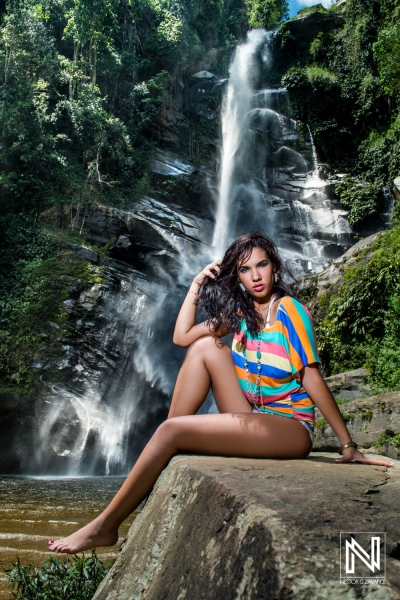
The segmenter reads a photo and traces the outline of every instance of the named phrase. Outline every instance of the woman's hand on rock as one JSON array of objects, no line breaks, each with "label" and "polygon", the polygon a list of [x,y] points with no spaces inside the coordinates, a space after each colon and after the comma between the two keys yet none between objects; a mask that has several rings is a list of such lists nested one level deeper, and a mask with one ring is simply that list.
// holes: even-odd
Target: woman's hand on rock
[{"label": "woman's hand on rock", "polygon": [[362,453],[352,446],[343,450],[343,456],[340,458],[335,460],[336,463],[347,463],[353,461],[359,463],[375,465],[389,467],[394,466],[394,463],[388,460],[376,459],[368,456]]},{"label": "woman's hand on rock", "polygon": [[216,260],[209,264],[194,278],[194,282],[201,286],[203,285],[207,277],[212,279],[216,279],[219,274],[221,270],[219,266],[221,262],[220,260]]}]

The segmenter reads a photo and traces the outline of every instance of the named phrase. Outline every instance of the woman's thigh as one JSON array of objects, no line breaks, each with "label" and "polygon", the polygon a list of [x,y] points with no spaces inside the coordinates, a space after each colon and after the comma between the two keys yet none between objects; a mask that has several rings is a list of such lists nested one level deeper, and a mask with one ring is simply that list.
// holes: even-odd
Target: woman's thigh
[{"label": "woman's thigh", "polygon": [[170,408],[169,418],[187,415],[195,415],[206,397],[211,386],[218,409],[220,413],[251,412],[252,408],[244,396],[237,379],[231,351],[223,341],[214,337],[205,337],[199,339],[190,346],[178,376]]},{"label": "woman's thigh", "polygon": [[309,434],[305,427],[295,420],[274,415],[246,413],[226,413],[217,415],[200,415],[176,417],[168,420],[160,428],[160,434],[165,436],[164,440],[160,439],[161,443],[172,445],[175,452],[183,452],[212,455],[261,458],[305,458],[309,453],[312,446]]}]

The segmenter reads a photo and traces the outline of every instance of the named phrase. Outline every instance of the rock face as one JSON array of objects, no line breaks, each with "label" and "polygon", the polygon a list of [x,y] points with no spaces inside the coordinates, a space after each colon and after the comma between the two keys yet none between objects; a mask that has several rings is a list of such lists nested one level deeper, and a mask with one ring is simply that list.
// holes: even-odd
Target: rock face
[{"label": "rock face", "polygon": [[[302,281],[299,287],[299,292],[301,296],[306,296],[313,297],[312,301],[307,305],[313,310],[322,296],[329,288],[341,283],[346,269],[355,265],[358,261],[358,257],[360,253],[371,246],[380,234],[382,232],[378,232],[363,239],[354,245],[342,255],[334,260],[330,265],[317,275],[306,276]],[[368,253],[364,261],[367,262],[373,254]]]},{"label": "rock face", "polygon": [[[94,600],[162,600],[210,600],[259,599],[263,598],[307,600],[369,598],[398,599],[400,590],[399,564],[400,534],[400,520],[398,514],[398,497],[400,489],[400,463],[387,472],[386,468],[357,465],[336,465],[330,455],[319,453],[302,460],[269,460],[184,456],[175,457],[162,474],[142,511],[132,525],[128,538],[114,566],[94,596]],[[340,532],[386,532],[386,585],[353,585],[340,583]]]},{"label": "rock face", "polygon": [[[283,24],[282,28],[291,32],[294,37],[299,38],[303,37],[312,38],[320,32],[328,32],[342,27],[345,22],[345,18],[343,14],[337,13],[332,13],[321,12],[324,10],[320,4],[322,11],[318,11],[306,13],[301,13]],[[318,5],[313,8],[317,9]]]},{"label": "rock face", "polygon": [[22,464],[26,465],[27,460],[26,457],[29,456],[34,444],[34,434],[31,425],[31,416],[30,412],[31,404],[31,398],[14,392],[9,393],[4,393],[0,395],[0,469],[3,472],[13,473],[20,472]]},{"label": "rock face", "polygon": [[[135,303],[140,306],[146,302],[150,293],[148,279],[129,265],[108,259],[79,244],[67,243],[71,258],[75,255],[88,262],[98,282],[62,275],[56,281],[69,297],[62,303],[66,318],[62,327],[55,323],[50,323],[52,330],[51,338],[43,332],[43,344],[32,353],[31,365],[37,373],[37,382],[31,397],[15,393],[0,393],[0,472],[7,474],[58,474],[75,472],[77,463],[86,474],[104,473],[108,454],[104,452],[106,427],[121,429],[126,421],[128,430],[122,436],[126,465],[119,469],[125,473],[135,455],[134,447],[141,448],[149,435],[166,416],[166,396],[160,395],[160,404],[148,411],[147,403],[152,396],[151,390],[142,396],[135,408],[143,417],[136,419],[134,429],[128,431],[129,419],[117,414],[113,423],[109,405],[115,397],[119,399],[118,405],[122,406],[124,377],[131,377],[138,327],[135,317]],[[145,377],[137,375],[136,386],[146,388]],[[127,404],[132,406],[132,400],[128,398]]]},{"label": "rock face", "polygon": [[[91,277],[61,275],[54,280],[62,295],[65,320],[62,325],[51,323],[51,335],[43,332],[43,344],[32,351],[31,366],[38,374],[32,398],[26,400],[30,413],[28,418],[18,406],[22,401],[18,395],[13,400],[0,396],[0,427],[1,439],[0,473],[55,474],[97,474],[126,473],[152,432],[165,417],[171,391],[168,387],[175,377],[183,357],[182,351],[171,344],[174,320],[177,311],[174,296],[184,297],[182,286],[183,256],[190,260],[200,253],[212,236],[211,200],[207,182],[210,175],[205,166],[196,166],[165,151],[157,151],[154,156],[151,175],[168,190],[160,201],[145,195],[135,202],[119,208],[97,203],[84,207],[77,203],[54,207],[42,214],[43,219],[62,229],[72,229],[76,238],[63,244],[70,261],[78,260],[83,272],[90,271]],[[148,346],[153,348],[147,355],[142,349]],[[152,337],[159,340],[154,351]],[[167,284],[174,292],[167,297]],[[96,244],[96,251],[86,245]],[[24,460],[30,455],[29,466]]]},{"label": "rock face", "polygon": [[370,372],[363,368],[354,369],[354,370],[338,374],[325,378],[325,382],[336,400],[338,401],[358,399],[362,397],[372,395],[370,387],[365,381],[366,377],[370,375]]},{"label": "rock face", "polygon": [[[400,449],[388,440],[400,432],[400,392],[392,392],[384,394],[350,401],[339,405],[341,411],[352,439],[363,449],[388,456],[396,459],[400,458]],[[313,446],[314,450],[334,451],[338,446],[338,441],[330,426],[323,421],[320,412],[316,409],[316,423],[321,425],[316,427],[316,433]],[[377,444],[377,440],[381,435],[388,441],[381,445]]]}]

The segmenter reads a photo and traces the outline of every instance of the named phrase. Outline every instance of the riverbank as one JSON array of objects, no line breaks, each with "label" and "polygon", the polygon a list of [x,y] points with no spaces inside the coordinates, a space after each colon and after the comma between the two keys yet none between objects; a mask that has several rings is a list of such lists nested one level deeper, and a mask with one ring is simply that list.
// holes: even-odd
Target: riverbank
[{"label": "riverbank", "polygon": [[[115,494],[125,479],[121,477],[73,478],[39,478],[3,476],[0,479],[0,600],[10,600],[11,594],[6,581],[5,570],[10,569],[18,556],[22,564],[41,565],[47,557],[54,554],[47,551],[47,541],[51,538],[65,537],[92,519],[102,510]],[[127,533],[134,516],[132,516],[121,526],[119,543],[115,547],[98,551],[98,556],[103,560],[112,560],[117,556],[120,543]]]}]

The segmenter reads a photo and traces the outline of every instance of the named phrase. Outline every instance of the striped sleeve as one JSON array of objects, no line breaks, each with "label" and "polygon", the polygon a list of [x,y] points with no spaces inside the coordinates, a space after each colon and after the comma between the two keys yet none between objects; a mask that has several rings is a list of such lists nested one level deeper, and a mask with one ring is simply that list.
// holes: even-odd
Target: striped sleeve
[{"label": "striped sleeve", "polygon": [[303,368],[303,367],[313,363],[321,362],[318,355],[315,332],[311,315],[307,308],[292,297],[286,297],[282,300],[281,311],[281,319],[284,326],[286,341],[286,348],[289,358],[293,375]]}]

